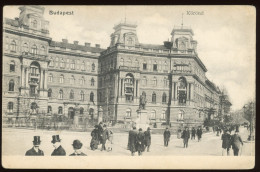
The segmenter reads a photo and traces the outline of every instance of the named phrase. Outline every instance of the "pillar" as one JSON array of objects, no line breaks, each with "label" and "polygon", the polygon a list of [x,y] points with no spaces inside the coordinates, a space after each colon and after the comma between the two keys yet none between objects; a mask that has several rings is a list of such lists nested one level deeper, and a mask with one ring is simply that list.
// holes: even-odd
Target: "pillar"
[{"label": "pillar", "polygon": [[47,70],[44,70],[44,89],[48,90],[47,89],[47,78],[48,80],[47,75]]},{"label": "pillar", "polygon": [[191,84],[187,83],[186,96],[187,96],[186,100],[189,100],[189,91],[190,87],[188,86]]},{"label": "pillar", "polygon": [[193,100],[194,96],[194,84],[190,84],[190,92],[191,96],[190,94],[190,99]]},{"label": "pillar", "polygon": [[26,83],[25,84],[26,88],[29,88],[29,83],[28,85],[29,79],[29,69],[30,68],[26,67],[26,73],[25,78],[26,76],[25,81]]},{"label": "pillar", "polygon": [[42,90],[44,86],[43,79],[44,81],[43,75],[44,77],[43,73],[43,69],[42,68],[40,75],[40,89]]},{"label": "pillar", "polygon": [[25,71],[23,64],[22,66],[22,70],[21,83],[21,87],[24,87],[25,85],[25,73],[24,69]]}]

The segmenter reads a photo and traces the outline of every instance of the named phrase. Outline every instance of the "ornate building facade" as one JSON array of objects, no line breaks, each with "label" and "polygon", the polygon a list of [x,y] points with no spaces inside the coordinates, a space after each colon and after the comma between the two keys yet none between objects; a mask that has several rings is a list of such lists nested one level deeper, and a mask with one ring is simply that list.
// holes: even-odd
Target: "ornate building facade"
[{"label": "ornate building facade", "polygon": [[91,47],[89,42],[80,46],[76,40],[72,45],[65,39],[60,42],[55,42],[49,37],[48,22],[43,18],[44,8],[37,6],[20,6],[21,13],[18,19],[4,19],[3,50],[3,116],[21,117],[27,114],[35,114],[40,113],[64,115],[80,124],[85,119],[98,119],[98,110],[102,109],[102,120],[106,122],[121,123],[132,123],[138,117],[139,102],[140,96],[144,95],[150,124],[158,127],[167,124],[178,126],[184,124],[201,125],[209,113],[219,114],[220,92],[214,83],[210,82],[205,75],[207,70],[197,53],[197,41],[193,39],[193,32],[191,28],[185,27],[173,27],[171,41],[166,41],[160,45],[144,44],[139,42],[136,30],[137,25],[128,23],[121,23],[115,26],[111,38],[110,46],[105,50],[98,45]]}]

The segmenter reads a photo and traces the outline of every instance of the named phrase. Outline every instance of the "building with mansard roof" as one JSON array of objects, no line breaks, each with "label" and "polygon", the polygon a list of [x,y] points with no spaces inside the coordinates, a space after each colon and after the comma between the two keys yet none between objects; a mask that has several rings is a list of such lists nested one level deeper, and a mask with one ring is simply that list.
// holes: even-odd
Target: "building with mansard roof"
[{"label": "building with mansard roof", "polygon": [[166,41],[160,45],[144,44],[139,42],[136,30],[137,25],[129,23],[120,23],[114,27],[114,31],[111,35],[111,43],[107,49],[101,49],[99,43],[93,47],[89,42],[79,46],[78,41],[70,43],[65,39],[60,42],[53,41],[49,36],[49,22],[43,18],[44,8],[37,6],[24,6],[19,8],[21,12],[19,18],[11,19],[4,19],[3,30],[3,80],[2,103],[4,120],[18,117],[21,121],[26,119],[26,116],[41,114],[52,116],[53,114],[62,115],[69,119],[74,126],[86,125],[89,121],[96,122],[101,115],[104,122],[131,124],[137,119],[141,94],[145,97],[147,111],[150,125],[160,127],[168,123],[173,126],[190,125],[201,125],[209,113],[219,114],[219,103],[220,91],[205,75],[207,69],[198,56],[197,47],[197,41],[192,38],[194,34],[191,28],[182,26],[173,28],[171,41]]}]

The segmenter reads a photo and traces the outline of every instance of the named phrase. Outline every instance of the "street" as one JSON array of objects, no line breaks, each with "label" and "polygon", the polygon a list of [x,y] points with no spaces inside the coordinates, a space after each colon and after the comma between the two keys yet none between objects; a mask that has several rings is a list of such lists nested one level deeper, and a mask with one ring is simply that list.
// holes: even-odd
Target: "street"
[{"label": "street", "polygon": [[[100,151],[100,144],[98,149],[94,151],[91,150],[89,145],[91,139],[90,132],[74,132],[66,131],[28,130],[23,129],[3,128],[2,137],[2,155],[25,155],[25,152],[32,147],[33,136],[37,135],[41,136],[41,144],[40,149],[43,150],[46,156],[50,156],[54,148],[53,147],[51,141],[53,135],[59,134],[61,139],[62,139],[61,143],[68,155],[74,152],[72,146],[73,140],[78,139],[83,143],[82,151],[89,156],[107,156],[112,155],[129,156],[131,155],[130,151],[126,149],[128,140],[128,133],[114,133],[113,142],[112,146],[113,148],[112,152]],[[144,152],[142,156],[154,156],[158,155],[183,156],[222,156],[222,146],[221,136],[216,136],[216,133],[211,132],[209,133],[204,133],[200,142],[196,140],[189,140],[189,144],[188,148],[183,148],[183,143],[182,139],[178,139],[176,135],[172,135],[169,143],[169,147],[165,148],[163,144],[163,135],[156,134],[152,134],[152,143],[150,148],[150,152]],[[240,134],[244,143],[242,150],[242,156],[255,156],[254,142],[250,142],[246,141],[248,135],[248,131],[244,128],[240,126]],[[231,150],[229,155],[233,156],[233,151]],[[137,153],[134,155],[138,156]]]}]

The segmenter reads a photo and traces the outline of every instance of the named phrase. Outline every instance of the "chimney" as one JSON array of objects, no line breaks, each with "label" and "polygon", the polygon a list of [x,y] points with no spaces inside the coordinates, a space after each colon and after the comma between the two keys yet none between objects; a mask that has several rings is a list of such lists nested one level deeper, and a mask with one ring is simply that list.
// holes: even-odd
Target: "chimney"
[{"label": "chimney", "polygon": [[100,44],[95,44],[96,48],[100,48]]},{"label": "chimney", "polygon": [[68,43],[68,40],[66,39],[62,39],[63,44],[64,43]]},{"label": "chimney", "polygon": [[79,41],[74,41],[74,45],[78,45]]},{"label": "chimney", "polygon": [[87,43],[86,41],[85,46],[86,47],[90,47],[91,43]]}]

